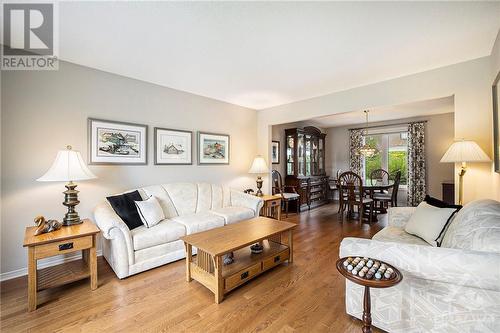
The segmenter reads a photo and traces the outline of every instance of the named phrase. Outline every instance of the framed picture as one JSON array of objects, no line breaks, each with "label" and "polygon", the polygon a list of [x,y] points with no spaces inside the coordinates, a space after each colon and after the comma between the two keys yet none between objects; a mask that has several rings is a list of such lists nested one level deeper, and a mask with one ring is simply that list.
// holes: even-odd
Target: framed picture
[{"label": "framed picture", "polygon": [[230,144],[230,135],[221,134],[198,132],[198,164],[202,165],[205,164],[229,164]]},{"label": "framed picture", "polygon": [[105,120],[88,118],[88,144],[89,164],[114,165],[143,165],[147,164],[147,125],[143,125],[123,122]]},{"label": "framed picture", "polygon": [[190,131],[160,128],[154,127],[154,165],[171,165],[180,164],[187,165],[192,164],[192,132]]},{"label": "framed picture", "polygon": [[500,93],[498,85],[500,78],[500,71],[496,77],[492,87],[493,105],[493,118],[494,150],[494,166],[496,172],[500,173],[500,110],[499,112],[500,104]]},{"label": "framed picture", "polygon": [[271,156],[272,164],[279,164],[280,162],[280,142],[278,141],[272,141],[271,150]]}]

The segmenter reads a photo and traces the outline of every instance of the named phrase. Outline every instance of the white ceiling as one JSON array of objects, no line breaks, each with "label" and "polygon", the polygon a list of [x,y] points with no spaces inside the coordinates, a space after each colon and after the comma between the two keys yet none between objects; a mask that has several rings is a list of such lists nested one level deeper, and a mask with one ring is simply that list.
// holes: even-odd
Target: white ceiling
[{"label": "white ceiling", "polygon": [[[454,98],[452,96],[425,101],[421,101],[399,105],[374,108],[369,110],[369,123],[424,116],[449,113],[454,112]],[[365,115],[363,110],[335,114],[329,116],[314,118],[307,121],[310,125],[326,128],[361,124],[365,124]]]},{"label": "white ceiling", "polygon": [[418,72],[489,55],[500,26],[500,2],[366,2],[87,2],[60,2],[60,58],[71,62],[256,109],[261,109]]}]

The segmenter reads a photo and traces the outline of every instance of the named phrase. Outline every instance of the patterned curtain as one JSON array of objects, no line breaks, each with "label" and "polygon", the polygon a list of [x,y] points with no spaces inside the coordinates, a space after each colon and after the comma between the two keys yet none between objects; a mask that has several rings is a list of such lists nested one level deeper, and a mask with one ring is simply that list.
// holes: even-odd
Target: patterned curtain
[{"label": "patterned curtain", "polygon": [[425,149],[425,122],[417,122],[408,124],[408,193],[407,202],[409,206],[417,206],[424,199],[426,191],[426,172]]},{"label": "patterned curtain", "polygon": [[349,131],[350,137],[350,159],[349,164],[350,170],[356,173],[362,177],[362,157],[359,151],[363,144],[363,130],[359,129],[352,129]]}]

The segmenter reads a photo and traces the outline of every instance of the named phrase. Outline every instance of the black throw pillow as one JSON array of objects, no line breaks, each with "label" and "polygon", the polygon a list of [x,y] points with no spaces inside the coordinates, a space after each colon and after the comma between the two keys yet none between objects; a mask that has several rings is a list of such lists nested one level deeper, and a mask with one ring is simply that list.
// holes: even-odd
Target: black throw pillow
[{"label": "black throw pillow", "polygon": [[112,207],[119,217],[123,220],[130,230],[142,226],[143,224],[139,215],[135,201],[143,201],[143,200],[139,192],[137,190],[132,192],[126,193],[119,195],[107,197],[108,202],[110,203]]},{"label": "black throw pillow", "polygon": [[453,208],[457,209],[457,211],[461,209],[464,206],[460,205],[449,204],[443,201],[433,197],[426,195],[424,199],[425,202],[430,205],[435,207],[442,208]]}]

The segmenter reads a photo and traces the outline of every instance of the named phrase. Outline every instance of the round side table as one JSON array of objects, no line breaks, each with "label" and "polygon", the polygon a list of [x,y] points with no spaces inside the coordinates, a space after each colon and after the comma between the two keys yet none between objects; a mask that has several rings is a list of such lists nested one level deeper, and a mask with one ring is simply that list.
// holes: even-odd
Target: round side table
[{"label": "round side table", "polygon": [[[364,300],[363,315],[362,319],[363,323],[362,333],[372,333],[371,324],[371,308],[370,287],[375,288],[386,288],[391,287],[399,283],[403,277],[400,271],[396,268],[380,260],[368,258],[372,260],[377,261],[381,264],[385,264],[387,268],[392,268],[393,272],[392,276],[389,278],[375,279],[375,276],[369,279],[352,274],[347,268],[343,266],[343,262],[349,258],[347,257],[337,259],[336,266],[338,271],[347,279],[357,284],[365,287],[364,294]],[[350,258],[357,258],[352,256]]]}]

